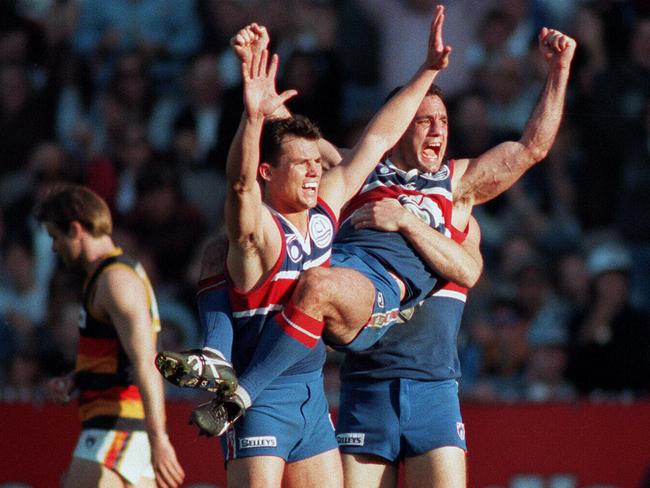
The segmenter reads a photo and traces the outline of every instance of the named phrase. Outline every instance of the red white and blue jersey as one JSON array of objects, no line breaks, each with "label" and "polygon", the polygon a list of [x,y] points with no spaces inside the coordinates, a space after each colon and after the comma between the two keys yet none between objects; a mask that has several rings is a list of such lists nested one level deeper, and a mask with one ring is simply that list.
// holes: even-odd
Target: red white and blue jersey
[{"label": "red white and blue jersey", "polygon": [[[346,354],[341,370],[341,380],[391,379],[403,378],[432,381],[458,379],[461,375],[457,349],[457,337],[467,296],[467,289],[449,281],[440,279],[430,298],[426,299],[410,321],[393,325],[374,345],[363,351]],[[461,232],[450,226],[453,239],[461,244],[466,237],[467,231]]]},{"label": "red white and blue jersey", "polygon": [[371,229],[355,229],[350,220],[355,211],[367,203],[385,198],[395,198],[406,208],[432,227],[447,237],[452,236],[450,231],[452,204],[451,181],[453,174],[453,160],[444,161],[437,173],[422,173],[415,169],[407,172],[399,169],[388,159],[379,164],[366,180],[363,186],[344,209],[341,218],[341,227],[336,239],[336,245],[357,246],[374,257],[403,281],[407,288],[402,307],[407,308],[422,301],[435,287],[438,277],[400,232],[388,232]]},{"label": "red white and blue jersey", "polygon": [[[269,318],[281,311],[291,296],[301,273],[310,268],[329,265],[331,257],[333,240],[338,226],[337,218],[327,204],[319,198],[316,206],[308,211],[309,220],[307,237],[303,237],[296,227],[279,213],[269,207],[280,231],[283,242],[280,255],[267,279],[253,290],[243,293],[229,285],[229,299],[234,323],[233,362],[237,371],[243,371],[248,364],[258,341],[259,334]],[[325,360],[325,347],[318,337],[318,343],[306,357],[288,369],[283,375],[311,372],[322,367]],[[310,332],[300,329],[297,333],[307,334]]]}]

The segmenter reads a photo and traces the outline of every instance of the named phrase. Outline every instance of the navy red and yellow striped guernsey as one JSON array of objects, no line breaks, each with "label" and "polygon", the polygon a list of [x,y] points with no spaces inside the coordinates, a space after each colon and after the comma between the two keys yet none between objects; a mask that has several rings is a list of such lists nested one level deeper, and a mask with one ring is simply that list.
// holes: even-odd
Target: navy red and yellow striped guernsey
[{"label": "navy red and yellow striped guernsey", "polygon": [[79,404],[80,419],[83,429],[93,428],[125,431],[144,430],[144,409],[139,390],[134,381],[133,366],[120,342],[115,326],[111,323],[97,319],[93,314],[91,304],[95,291],[98,277],[107,269],[114,266],[124,266],[136,274],[144,283],[148,293],[148,304],[152,322],[152,334],[156,335],[160,330],[160,322],[158,309],[153,289],[142,265],[118,250],[116,254],[104,259],[85,284],[79,323],[80,327],[80,339],[75,371],[75,382],[80,391]]}]

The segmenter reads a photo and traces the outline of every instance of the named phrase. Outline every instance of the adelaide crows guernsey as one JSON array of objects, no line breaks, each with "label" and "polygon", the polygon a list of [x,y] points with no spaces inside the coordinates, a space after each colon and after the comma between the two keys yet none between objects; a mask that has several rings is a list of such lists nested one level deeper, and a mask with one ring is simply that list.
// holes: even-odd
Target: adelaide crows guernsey
[{"label": "adelaide crows guernsey", "polygon": [[134,381],[133,366],[120,341],[117,331],[112,323],[98,319],[93,314],[91,304],[95,291],[98,277],[109,267],[122,266],[132,270],[144,284],[147,291],[149,312],[151,317],[152,329],[151,333],[155,336],[160,330],[160,322],[157,304],[154,293],[145,271],[141,264],[125,255],[120,253],[106,258],[92,274],[84,288],[83,301],[80,318],[80,337],[75,372],[75,382],[80,391],[79,409],[82,428],[114,429],[123,431],[144,430],[144,410],[139,390]]},{"label": "adelaide crows guernsey", "polygon": [[385,198],[394,198],[429,225],[447,237],[451,236],[450,229],[452,204],[451,181],[453,174],[453,160],[444,161],[437,173],[422,173],[415,169],[408,171],[400,170],[388,159],[379,164],[366,180],[361,189],[346,206],[341,217],[341,227],[336,238],[336,245],[357,246],[374,257],[403,281],[406,286],[406,295],[402,303],[403,309],[420,303],[434,288],[438,278],[408,241],[398,232],[388,232],[365,228],[355,229],[350,219],[354,212],[367,203]]},{"label": "adelaide crows guernsey", "polygon": [[[378,379],[390,379],[403,378],[435,381],[460,378],[460,366],[457,349],[457,338],[468,290],[452,282],[440,279],[430,298],[426,299],[410,321],[404,324],[395,324],[372,346],[364,351],[346,354],[341,370],[341,380]],[[457,242],[462,243],[467,234],[450,227],[453,239]]]},{"label": "adelaide crows guernsey", "polygon": [[[283,244],[280,255],[267,279],[260,285],[251,291],[242,293],[229,284],[229,296],[234,325],[233,354],[232,358],[236,371],[245,371],[256,347],[260,333],[269,318],[280,312],[291,296],[302,271],[310,268],[329,265],[331,257],[332,245],[337,228],[337,219],[327,204],[319,198],[316,206],[309,210],[308,232],[305,237],[281,214],[270,208],[283,240]],[[284,376],[315,371],[323,366],[325,359],[325,347],[321,340],[307,356],[286,370]]]}]

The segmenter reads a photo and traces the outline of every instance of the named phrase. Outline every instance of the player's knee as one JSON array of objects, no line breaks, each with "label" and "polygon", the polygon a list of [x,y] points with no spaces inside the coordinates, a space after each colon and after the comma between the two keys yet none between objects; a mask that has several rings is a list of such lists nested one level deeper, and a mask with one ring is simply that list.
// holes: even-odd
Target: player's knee
[{"label": "player's knee", "polygon": [[295,295],[303,303],[308,302],[311,304],[318,304],[327,303],[332,291],[337,285],[331,269],[320,267],[305,270],[302,274],[296,288]]}]

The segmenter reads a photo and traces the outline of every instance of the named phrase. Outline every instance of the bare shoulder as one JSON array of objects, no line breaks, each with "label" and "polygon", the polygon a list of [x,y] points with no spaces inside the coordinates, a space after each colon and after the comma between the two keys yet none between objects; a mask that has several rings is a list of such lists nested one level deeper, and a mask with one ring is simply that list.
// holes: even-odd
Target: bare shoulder
[{"label": "bare shoulder", "polygon": [[124,311],[128,310],[132,307],[139,306],[146,303],[146,291],[144,283],[131,267],[120,263],[109,266],[98,277],[94,303],[97,308],[110,315],[112,311],[120,310]]}]

